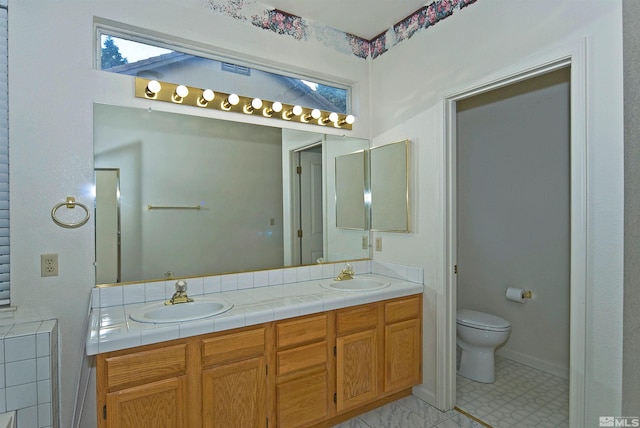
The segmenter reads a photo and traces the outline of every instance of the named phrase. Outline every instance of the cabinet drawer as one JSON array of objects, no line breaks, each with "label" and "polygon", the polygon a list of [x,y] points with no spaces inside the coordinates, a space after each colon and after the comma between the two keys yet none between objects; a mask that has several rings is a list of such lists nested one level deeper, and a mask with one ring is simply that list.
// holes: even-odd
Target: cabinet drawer
[{"label": "cabinet drawer", "polygon": [[327,315],[323,314],[282,322],[278,322],[277,327],[277,347],[279,348],[306,343],[325,339],[327,334]]},{"label": "cabinet drawer", "polygon": [[247,358],[264,354],[265,346],[265,327],[233,333],[224,334],[220,336],[202,340],[202,359],[205,366],[215,365]]},{"label": "cabinet drawer", "polygon": [[147,383],[178,376],[185,374],[186,368],[186,344],[181,344],[152,350],[142,351],[124,355],[109,357],[105,358],[106,380],[106,385],[109,391],[113,391],[140,384]]},{"label": "cabinet drawer", "polygon": [[374,328],[377,326],[378,320],[378,305],[372,303],[371,305],[361,306],[354,308],[339,310],[336,315],[337,331],[338,336],[358,331]]},{"label": "cabinet drawer", "polygon": [[326,364],[327,358],[327,341],[317,343],[277,352],[277,361],[278,375],[283,375],[300,370],[322,364]]},{"label": "cabinet drawer", "polygon": [[405,320],[418,318],[420,313],[420,300],[419,296],[412,297],[394,301],[385,304],[385,320],[386,324]]}]

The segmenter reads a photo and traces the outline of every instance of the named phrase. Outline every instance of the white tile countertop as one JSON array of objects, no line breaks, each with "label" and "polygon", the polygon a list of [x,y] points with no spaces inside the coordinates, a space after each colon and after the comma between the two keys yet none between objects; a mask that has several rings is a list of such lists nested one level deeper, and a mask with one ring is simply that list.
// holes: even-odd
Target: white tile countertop
[{"label": "white tile countertop", "polygon": [[89,328],[86,344],[86,354],[90,355],[215,332],[348,307],[373,302],[423,293],[423,284],[376,274],[356,275],[356,278],[375,278],[391,283],[387,287],[371,291],[343,291],[324,288],[321,284],[327,285],[334,279],[320,279],[255,288],[243,289],[191,296],[197,301],[198,297],[214,297],[234,304],[233,308],[226,312],[216,316],[192,321],[158,324],[136,322],[129,318],[129,313],[154,302],[127,304],[93,308],[90,313]]}]

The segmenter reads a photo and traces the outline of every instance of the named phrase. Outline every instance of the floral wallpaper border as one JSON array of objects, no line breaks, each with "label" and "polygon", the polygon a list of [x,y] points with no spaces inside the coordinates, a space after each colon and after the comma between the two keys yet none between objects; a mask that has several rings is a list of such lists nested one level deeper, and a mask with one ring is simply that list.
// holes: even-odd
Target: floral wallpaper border
[{"label": "floral wallpaper border", "polygon": [[452,15],[455,10],[459,10],[476,2],[478,0],[437,0],[421,8],[371,40],[367,40],[360,37],[337,30],[322,24],[275,9],[267,9],[254,0],[203,0],[206,8],[237,20],[278,34],[292,37],[300,41],[307,41],[314,38],[326,45],[346,54],[352,54],[363,59],[371,58],[375,59],[403,41],[409,39],[418,32],[431,27],[440,21]]}]

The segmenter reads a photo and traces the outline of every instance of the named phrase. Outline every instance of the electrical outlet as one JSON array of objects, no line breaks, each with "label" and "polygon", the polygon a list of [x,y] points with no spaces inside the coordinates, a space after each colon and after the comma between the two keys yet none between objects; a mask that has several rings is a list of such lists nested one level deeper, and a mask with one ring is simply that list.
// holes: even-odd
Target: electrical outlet
[{"label": "electrical outlet", "polygon": [[362,249],[368,249],[368,237],[365,235],[366,236],[362,236]]},{"label": "electrical outlet", "polygon": [[41,254],[41,277],[58,276],[58,253],[50,253],[48,254]]},{"label": "electrical outlet", "polygon": [[375,240],[375,250],[378,251],[382,251],[382,237],[376,237]]}]

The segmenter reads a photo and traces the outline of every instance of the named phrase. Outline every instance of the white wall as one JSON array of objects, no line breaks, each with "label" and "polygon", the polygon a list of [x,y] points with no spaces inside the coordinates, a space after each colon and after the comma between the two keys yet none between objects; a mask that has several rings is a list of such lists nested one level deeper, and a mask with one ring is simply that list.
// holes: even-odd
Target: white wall
[{"label": "white wall", "polygon": [[[412,212],[415,222],[412,235],[384,234],[383,252],[374,252],[374,259],[393,261],[398,260],[425,268],[425,304],[433,306],[445,293],[445,253],[445,183],[444,98],[491,81],[520,64],[533,63],[533,57],[586,41],[587,105],[587,255],[586,336],[588,340],[585,355],[586,373],[570,373],[585,380],[587,424],[596,424],[598,414],[620,414],[622,343],[622,245],[623,178],[621,1],[530,1],[492,0],[480,2],[457,13],[454,18],[446,20],[402,43],[372,62],[371,78],[373,114],[372,119],[372,141],[373,145],[408,138],[414,142],[416,196]],[[427,396],[436,390],[436,362],[438,353],[444,351],[436,349],[437,317],[425,306],[424,376],[423,395]]]},{"label": "white wall", "polygon": [[[9,4],[10,96],[11,186],[12,302],[17,305],[28,305],[57,317],[60,325],[61,373],[61,426],[70,427],[77,377],[83,357],[84,333],[90,290],[94,285],[94,222],[77,229],[64,229],[55,225],[50,218],[51,208],[71,195],[89,207],[92,203],[91,188],[93,181],[93,103],[149,108],[147,102],[135,98],[132,78],[94,70],[94,18],[99,17],[155,31],[175,40],[191,40],[206,47],[298,70],[304,70],[305,74],[354,84],[361,101],[356,107],[357,122],[351,135],[368,139],[368,63],[352,55],[339,54],[316,40],[302,42],[243,24],[205,9],[201,0],[141,0],[133,2],[121,0],[45,2],[37,0],[11,0]],[[60,273],[58,277],[40,278],[39,254],[59,253]],[[276,126],[273,122],[265,119],[199,109],[195,114]],[[156,102],[153,109],[185,113],[185,107]],[[310,130],[308,126],[290,124],[291,128]]]},{"label": "white wall", "polygon": [[[497,353],[567,378],[569,366],[570,250],[570,189],[569,68],[561,70],[457,102],[457,260],[458,270],[457,306],[491,313],[507,319],[512,324],[511,337]],[[505,300],[507,286],[532,290],[534,297],[523,304]]]}]

